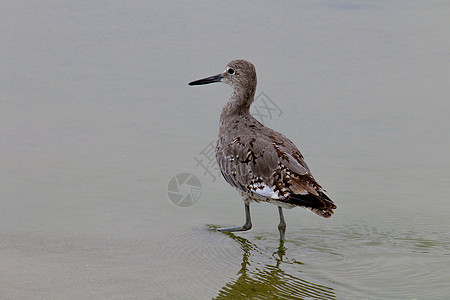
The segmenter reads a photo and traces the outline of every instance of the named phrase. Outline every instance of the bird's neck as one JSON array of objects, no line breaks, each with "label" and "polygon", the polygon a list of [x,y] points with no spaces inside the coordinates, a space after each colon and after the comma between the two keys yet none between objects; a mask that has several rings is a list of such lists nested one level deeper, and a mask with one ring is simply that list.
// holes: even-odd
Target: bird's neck
[{"label": "bird's neck", "polygon": [[226,104],[223,107],[220,119],[221,124],[227,122],[235,117],[241,116],[250,115],[250,107],[254,99],[256,87],[248,89],[233,90],[233,93]]}]

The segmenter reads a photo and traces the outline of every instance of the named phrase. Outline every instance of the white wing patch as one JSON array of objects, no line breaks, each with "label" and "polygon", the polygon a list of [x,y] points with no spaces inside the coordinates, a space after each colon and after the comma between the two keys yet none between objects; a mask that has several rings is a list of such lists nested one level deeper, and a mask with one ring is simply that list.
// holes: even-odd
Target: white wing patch
[{"label": "white wing patch", "polygon": [[255,191],[257,194],[262,196],[267,197],[274,199],[279,199],[279,193],[275,191],[264,183],[262,183],[262,185],[257,187]]}]

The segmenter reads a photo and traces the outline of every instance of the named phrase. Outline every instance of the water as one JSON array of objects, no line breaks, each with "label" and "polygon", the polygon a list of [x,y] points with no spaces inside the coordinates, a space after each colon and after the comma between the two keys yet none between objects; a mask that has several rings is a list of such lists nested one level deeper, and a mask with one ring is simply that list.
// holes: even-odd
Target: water
[{"label": "water", "polygon": [[[1,4],[0,152],[1,156],[0,189],[0,298],[11,299],[71,298],[220,299],[234,296],[262,298],[373,299],[442,299],[450,296],[450,241],[449,200],[450,184],[448,79],[450,75],[448,34],[450,5],[446,2],[320,2],[286,3],[281,7],[272,3],[167,3],[130,1],[29,3],[9,1]],[[244,208],[236,192],[213,170],[209,176],[193,158],[208,159],[200,153],[216,138],[219,113],[232,89],[221,84],[188,88],[187,82],[221,72],[231,59],[246,58],[255,64],[258,72],[258,96],[262,91],[282,112],[265,118],[265,124],[287,135],[301,149],[312,171],[339,208],[331,219],[322,219],[302,209],[286,210],[287,231],[284,245],[278,242],[276,206],[262,204],[252,205],[253,230],[235,235],[210,231],[210,227],[243,224]],[[170,202],[166,190],[172,177],[183,172],[194,174],[201,182],[201,196],[193,207],[181,208]],[[267,114],[261,98],[259,112]]]}]

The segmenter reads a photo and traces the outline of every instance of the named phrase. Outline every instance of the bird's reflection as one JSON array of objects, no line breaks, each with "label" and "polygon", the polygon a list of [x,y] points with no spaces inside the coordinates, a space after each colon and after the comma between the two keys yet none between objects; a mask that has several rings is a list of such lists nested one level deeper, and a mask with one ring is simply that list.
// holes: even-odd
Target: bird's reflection
[{"label": "bird's reflection", "polygon": [[306,299],[335,299],[335,295],[332,288],[305,280],[292,275],[283,270],[280,266],[283,263],[291,264],[295,263],[301,265],[301,262],[295,261],[286,261],[285,255],[286,249],[282,240],[276,251],[273,252],[271,258],[269,258],[272,263],[262,264],[252,257],[256,254],[263,254],[255,244],[244,238],[230,233],[224,233],[237,242],[243,251],[241,267],[237,274],[237,278],[225,284],[219,292],[215,299]]}]

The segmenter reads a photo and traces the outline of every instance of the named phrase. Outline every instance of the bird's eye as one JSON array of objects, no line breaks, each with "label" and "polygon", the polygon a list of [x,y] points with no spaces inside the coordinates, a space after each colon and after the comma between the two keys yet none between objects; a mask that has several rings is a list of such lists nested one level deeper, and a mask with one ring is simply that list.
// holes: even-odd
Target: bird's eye
[{"label": "bird's eye", "polygon": [[228,68],[227,70],[228,74],[233,75],[235,72],[236,71],[232,68]]}]

